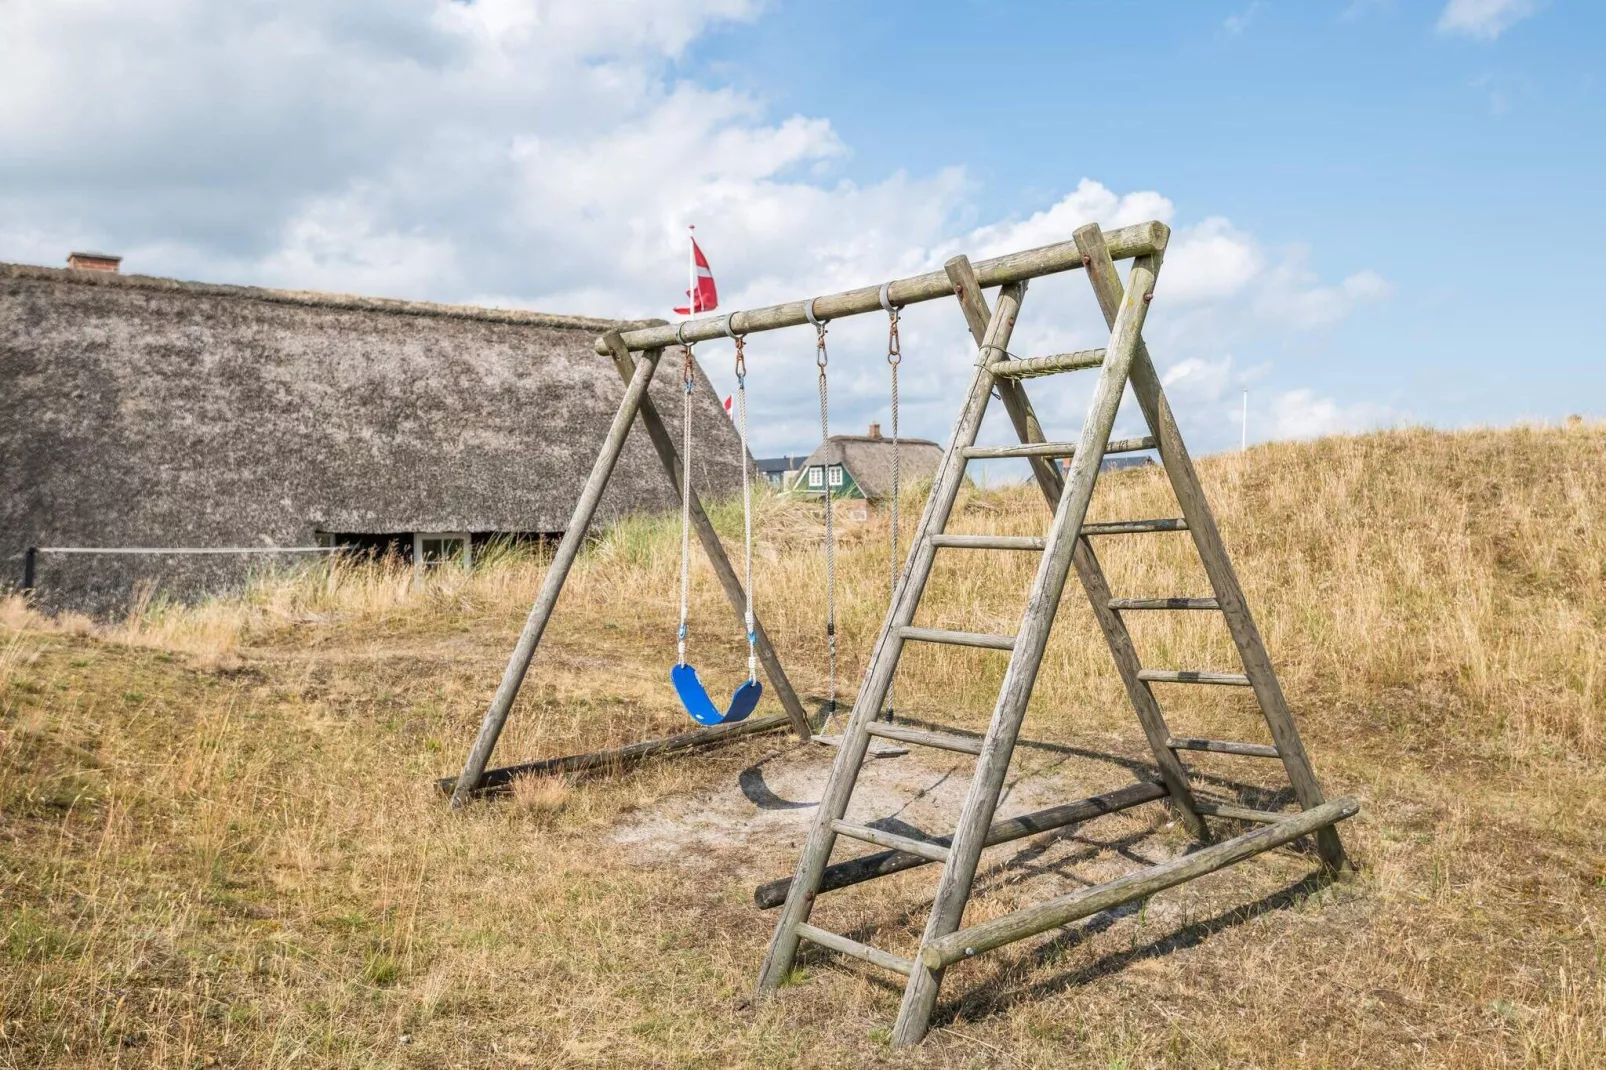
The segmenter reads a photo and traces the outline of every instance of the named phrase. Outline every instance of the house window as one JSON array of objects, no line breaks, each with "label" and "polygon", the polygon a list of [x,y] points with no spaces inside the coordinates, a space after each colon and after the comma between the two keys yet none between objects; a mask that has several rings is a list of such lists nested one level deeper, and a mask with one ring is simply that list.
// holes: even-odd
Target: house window
[{"label": "house window", "polygon": [[414,534],[413,551],[413,560],[416,567],[432,567],[447,563],[457,564],[466,569],[472,564],[471,540],[468,533],[428,533],[420,532]]},{"label": "house window", "polygon": [[823,469],[817,465],[809,469],[808,474],[808,485],[810,489],[821,489],[824,485]]},{"label": "house window", "polygon": [[844,482],[844,471],[841,465],[832,465],[828,471],[828,477],[829,485],[834,488],[841,487]]}]

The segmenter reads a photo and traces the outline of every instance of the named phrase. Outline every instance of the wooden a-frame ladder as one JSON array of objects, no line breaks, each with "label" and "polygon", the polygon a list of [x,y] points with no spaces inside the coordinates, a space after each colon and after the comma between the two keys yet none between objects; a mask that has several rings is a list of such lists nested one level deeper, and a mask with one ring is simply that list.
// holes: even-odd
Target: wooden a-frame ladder
[{"label": "wooden a-frame ladder", "polygon": [[[1006,352],[1025,291],[1025,279],[1004,284],[990,313],[971,263],[959,256],[945,270],[979,347],[974,376],[921,517],[896,595],[882,628],[782,909],[759,980],[760,990],[775,989],[788,977],[803,940],[903,974],[908,979],[892,1038],[896,1047],[917,1043],[928,1031],[944,969],[964,959],[1153,893],[1313,833],[1322,865],[1337,873],[1349,868],[1335,825],[1358,809],[1353,799],[1325,802],[1141,336],[1165,246],[1166,228],[1149,223],[1157,239],[1136,256],[1124,287],[1102,232],[1094,224],[1076,231],[1075,245],[1111,332],[1104,350],[1017,360]],[[993,818],[1061,595],[1073,567],[1089,599],[1155,758],[1163,788],[1144,785],[995,825]],[[972,926],[960,927],[981,854],[987,846],[1166,796],[1186,826],[1206,846],[1169,862]],[[976,755],[975,771],[954,833],[940,840],[914,839],[847,822],[849,801],[873,736]],[[876,721],[906,641],[944,643],[1009,651],[1010,658],[990,724],[982,740]],[[1016,635],[1004,636],[915,627],[913,621],[938,548],[1042,552]],[[818,893],[924,862],[942,862],[942,872],[917,954],[907,959],[808,924]],[[1026,457],[1054,515],[1045,538],[944,534],[970,459]],[[1215,594],[1212,598],[1121,599],[1113,597],[1088,538],[1176,530],[1189,532]],[[1122,618],[1125,612],[1161,609],[1220,611],[1242,660],[1243,674],[1144,669]],[[1276,745],[1172,738],[1151,686],[1160,682],[1251,687]],[[1301,811],[1274,813],[1196,800],[1178,751],[1205,750],[1280,759]],[[1157,449],[1184,516],[1179,519],[1084,523],[1105,453]],[[1027,378],[1093,368],[1100,371],[1086,420],[1076,443],[1047,443],[1021,383]],[[996,389],[1023,445],[998,449],[974,446],[983,415]],[[1124,389],[1131,384],[1151,437],[1119,442],[1109,440]],[[857,868],[855,876],[828,880],[828,863],[838,835],[891,850],[829,868]],[[1206,816],[1259,822],[1250,833],[1211,844]],[[1064,479],[1051,458],[1072,458]]]}]

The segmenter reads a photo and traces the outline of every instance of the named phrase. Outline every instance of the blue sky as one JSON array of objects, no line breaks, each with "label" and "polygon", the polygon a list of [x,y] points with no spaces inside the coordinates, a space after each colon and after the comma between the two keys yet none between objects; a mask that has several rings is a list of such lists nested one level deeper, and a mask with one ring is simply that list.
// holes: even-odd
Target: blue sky
[{"label": "blue sky", "polygon": [[[69,247],[106,247],[142,273],[607,315],[663,315],[680,281],[683,225],[695,220],[729,307],[788,299],[928,269],[959,250],[978,255],[1064,238],[1081,222],[1164,218],[1176,232],[1147,333],[1189,435],[1203,452],[1237,445],[1240,389],[1251,389],[1251,438],[1298,437],[1415,421],[1448,427],[1603,414],[1603,168],[1605,8],[1572,0],[1373,0],[1055,4],[706,0],[626,0],[580,5],[534,0],[361,0],[222,5],[195,0],[10,0],[0,6],[0,260],[59,263]],[[952,308],[912,309],[906,336],[905,433],[946,436],[970,357]],[[752,380],[758,452],[807,449],[813,442],[811,339],[798,331],[755,345]],[[868,320],[835,331],[837,429],[885,418],[884,326]],[[1032,288],[1016,347],[1031,352],[1098,343],[1098,322],[1084,289],[1068,279]],[[1086,388],[1056,380],[1038,404],[1073,435]],[[727,353],[706,345],[699,354],[717,381],[728,384]]]}]

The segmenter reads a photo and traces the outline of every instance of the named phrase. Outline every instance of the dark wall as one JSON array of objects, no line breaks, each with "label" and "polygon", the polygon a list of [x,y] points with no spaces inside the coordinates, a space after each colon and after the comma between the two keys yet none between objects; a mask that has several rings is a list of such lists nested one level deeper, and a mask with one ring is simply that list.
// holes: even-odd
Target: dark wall
[{"label": "dark wall", "polygon": [[[610,361],[591,349],[602,322],[379,302],[0,265],[0,579],[18,583],[24,546],[176,546],[311,545],[315,532],[562,532],[624,389]],[[154,575],[177,592],[225,586],[264,561],[40,557],[38,571],[42,601],[107,611],[118,607],[138,577]],[[735,493],[741,482],[735,431],[699,369],[694,486],[715,496]],[[603,523],[626,511],[672,509],[677,501],[638,422],[600,511]],[[651,391],[667,422],[680,426],[679,362],[669,353]]]}]

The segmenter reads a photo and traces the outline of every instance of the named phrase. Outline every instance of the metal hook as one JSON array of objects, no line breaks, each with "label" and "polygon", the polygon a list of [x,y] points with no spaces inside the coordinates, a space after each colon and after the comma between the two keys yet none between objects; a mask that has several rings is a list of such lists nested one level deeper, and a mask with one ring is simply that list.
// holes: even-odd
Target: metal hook
[{"label": "metal hook", "polygon": [[733,327],[733,319],[737,312],[728,313],[723,319],[722,326],[725,334],[728,338],[735,339],[740,337]]},{"label": "metal hook", "polygon": [[684,331],[691,321],[687,320],[682,322],[677,326],[675,338],[678,343],[683,346],[689,346],[684,337]]},{"label": "metal hook", "polygon": [[890,289],[891,281],[881,284],[879,292],[879,299],[881,307],[889,313],[893,313],[898,310],[890,301]]},{"label": "metal hook", "polygon": [[816,298],[810,298],[804,304],[803,308],[805,316],[808,322],[818,328],[822,326],[822,322],[815,316],[815,306]]}]

